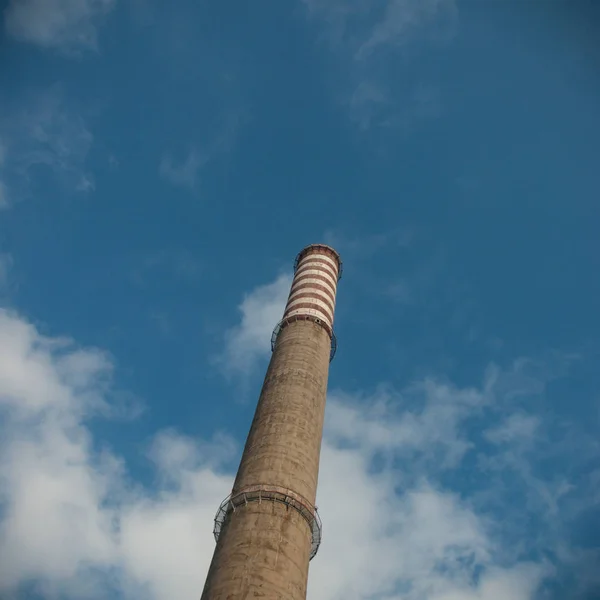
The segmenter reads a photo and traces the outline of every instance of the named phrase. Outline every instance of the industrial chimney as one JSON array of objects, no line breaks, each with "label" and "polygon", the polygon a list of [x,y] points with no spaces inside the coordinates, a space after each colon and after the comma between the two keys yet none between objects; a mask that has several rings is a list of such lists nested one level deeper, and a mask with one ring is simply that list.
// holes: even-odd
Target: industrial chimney
[{"label": "industrial chimney", "polygon": [[315,504],[329,364],[335,353],[336,343],[333,327],[337,283],[341,276],[342,266],[339,254],[328,245],[314,244],[303,249],[297,256],[294,267],[295,273],[282,321],[275,327],[271,341],[272,355],[231,495],[220,506],[215,519],[214,535],[217,542],[201,600],[306,600],[309,561],[317,552],[321,539],[321,524]]}]

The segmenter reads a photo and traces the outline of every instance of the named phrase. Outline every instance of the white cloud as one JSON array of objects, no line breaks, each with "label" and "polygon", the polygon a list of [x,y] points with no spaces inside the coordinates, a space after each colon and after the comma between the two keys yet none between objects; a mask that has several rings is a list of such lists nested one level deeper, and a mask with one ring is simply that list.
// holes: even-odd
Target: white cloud
[{"label": "white cloud", "polygon": [[[150,489],[128,475],[125,460],[107,449],[98,451],[102,441],[94,438],[88,421],[96,415],[105,414],[114,394],[111,383],[114,367],[111,357],[99,349],[78,347],[72,340],[42,336],[36,327],[15,313],[0,310],[0,556],[0,595],[9,596],[24,582],[34,580],[45,598],[90,598],[123,597],[156,600],[199,597],[214,547],[211,531],[215,510],[230,490],[234,474],[226,468],[240,446],[221,433],[206,441],[186,437],[171,429],[157,432],[147,454],[157,474]],[[554,573],[549,565],[526,558],[532,546],[506,545],[503,533],[505,522],[498,522],[462,489],[460,494],[442,483],[446,473],[460,464],[474,432],[464,425],[503,390],[503,398],[509,397],[500,369],[490,369],[480,388],[462,388],[432,380],[417,383],[398,393],[383,387],[370,397],[335,393],[328,404],[318,495],[319,510],[324,524],[322,545],[310,568],[309,600],[534,600],[542,582]],[[267,350],[272,316],[276,323],[284,306],[273,299],[290,285],[283,277],[247,296],[241,306],[242,322],[237,332],[250,352]],[[447,455],[454,457],[440,470],[426,457]],[[497,430],[529,431],[510,419]],[[262,314],[262,333],[244,319]],[[507,504],[508,508],[520,513],[529,507]],[[378,461],[380,453],[388,451],[388,461]],[[509,444],[510,436],[500,435],[503,444]]]},{"label": "white cloud", "polygon": [[246,295],[238,308],[241,314],[241,322],[226,333],[225,340],[225,350],[218,360],[226,373],[234,373],[244,376],[248,376],[261,360],[270,355],[271,350],[270,343],[271,335],[275,327],[282,317],[292,281],[292,275],[282,274],[274,282],[257,287],[250,293]]},{"label": "white cloud", "polygon": [[[309,583],[309,597],[314,600],[393,598],[399,588],[407,591],[399,597],[409,600],[425,598],[442,584],[457,578],[469,580],[474,564],[487,564],[492,546],[484,526],[471,509],[451,494],[436,490],[426,483],[398,494],[396,488],[398,481],[391,470],[376,474],[370,472],[369,460],[358,450],[342,449],[326,437],[323,449],[318,498],[319,509],[324,522],[322,546],[311,568]],[[449,571],[445,578],[442,570],[445,566]]]},{"label": "white cloud", "polygon": [[[475,503],[477,494],[470,500],[443,488],[439,482],[448,479],[448,469],[456,471],[472,445],[473,428],[468,426],[469,420],[485,410],[492,410],[499,399],[496,389],[505,376],[497,369],[490,369],[480,389],[458,387],[429,380],[411,386],[399,393],[383,387],[371,396],[333,393],[328,401],[318,497],[318,503],[324,523],[324,541],[310,574],[310,598],[321,600],[343,599],[436,600],[501,600],[508,598],[531,600],[537,597],[541,584],[555,573],[549,562],[529,562],[525,557],[531,548],[554,547],[537,545],[538,539],[508,547],[504,533],[504,523],[496,522],[484,503]],[[507,504],[520,516],[523,507]],[[496,481],[489,481],[489,492],[493,494]]]},{"label": "white cloud", "polygon": [[[480,515],[470,502],[428,480],[435,477],[436,467],[411,460],[399,464],[393,460],[376,467],[372,459],[374,448],[390,450],[395,460],[407,451],[413,455],[427,455],[432,447],[440,444],[449,448],[460,441],[461,434],[455,424],[448,427],[443,418],[427,423],[415,421],[416,434],[405,426],[407,417],[391,418],[387,399],[383,404],[380,391],[372,398],[333,398],[328,403],[318,497],[319,509],[324,522],[324,537],[320,551],[311,567],[309,582],[311,600],[364,599],[424,600],[500,600],[507,597],[532,600],[541,582],[549,573],[548,565],[520,561],[516,552],[507,561],[501,539],[494,536],[497,526],[489,516]],[[435,406],[441,399],[477,410],[483,394],[470,390],[462,390],[429,382],[426,403]],[[406,399],[398,395],[392,400],[402,406]],[[348,411],[354,415],[350,422],[347,418]]]},{"label": "white cloud", "polygon": [[0,477],[4,484],[3,502],[4,508],[0,529],[0,553],[3,557],[0,567],[0,588],[10,588],[32,576],[66,579],[74,576],[79,565],[89,560],[103,564],[110,555],[110,513],[100,509],[99,499],[103,497],[111,474],[110,462],[92,467],[89,432],[81,425],[80,415],[87,410],[92,410],[102,389],[102,380],[111,373],[109,364],[104,354],[94,350],[84,351],[69,346],[66,340],[49,339],[39,335],[33,326],[3,310],[0,315],[0,407],[3,417],[0,470]]},{"label": "white cloud", "polygon": [[219,473],[221,461],[230,457],[232,449],[230,440],[223,438],[217,439],[211,444],[204,445],[192,440],[178,436],[176,432],[168,431],[157,435],[151,454],[162,476],[160,485],[155,494],[140,494],[123,507],[120,517],[121,545],[115,558],[121,557],[127,578],[134,590],[129,597],[165,600],[172,598],[194,598],[200,595],[214,547],[212,532],[213,519],[219,505],[230,490],[233,477]]},{"label": "white cloud", "polygon": [[100,22],[113,8],[116,0],[11,0],[4,13],[6,32],[15,39],[47,48],[56,48],[67,51],[75,51],[85,49],[97,49],[97,29]]},{"label": "white cloud", "polygon": [[[514,412],[507,417],[499,425],[484,431],[484,438],[499,448],[493,454],[479,457],[479,465],[491,474],[496,472],[505,477],[511,475],[521,481],[523,501],[527,504],[528,509],[535,513],[538,519],[545,519],[548,532],[557,525],[557,517],[561,510],[561,502],[576,489],[568,474],[557,471],[550,476],[542,476],[537,472],[533,458],[537,456],[543,461],[548,453],[547,446],[552,446],[555,453],[562,447],[566,453],[581,454],[580,459],[583,463],[587,460],[584,440],[579,448],[566,448],[564,440],[550,442],[540,417],[519,412]],[[499,487],[498,494],[507,492]]]},{"label": "white cloud", "polygon": [[398,393],[392,390],[380,389],[368,402],[362,397],[355,398],[334,394],[328,405],[327,435],[342,444],[357,443],[367,454],[390,453],[410,458],[413,464],[422,466],[423,461],[430,463],[429,467],[452,468],[459,463],[472,444],[461,432],[464,422],[478,412],[489,400],[484,392],[474,389],[461,389],[427,379]]},{"label": "white cloud", "polygon": [[161,600],[174,597],[195,597],[200,592],[213,545],[211,538],[212,517],[231,484],[231,475],[220,475],[220,457],[228,458],[232,452],[230,439],[219,437],[207,444],[198,444],[169,431],[158,434],[150,454],[160,473],[168,472],[154,494],[128,480],[122,460],[107,451],[97,453],[86,420],[98,412],[110,395],[111,359],[97,349],[81,349],[66,339],[45,337],[17,314],[0,311],[0,478],[2,482],[0,524],[0,596],[33,578],[45,597],[92,598],[110,597],[110,586],[131,592],[131,597]]}]

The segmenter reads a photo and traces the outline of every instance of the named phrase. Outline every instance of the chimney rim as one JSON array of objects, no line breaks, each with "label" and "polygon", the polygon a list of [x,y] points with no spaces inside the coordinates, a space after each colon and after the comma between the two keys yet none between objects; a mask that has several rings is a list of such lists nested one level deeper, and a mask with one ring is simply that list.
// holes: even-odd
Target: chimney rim
[{"label": "chimney rim", "polygon": [[314,243],[306,246],[300,251],[296,257],[294,264],[294,272],[296,272],[299,262],[312,250],[323,250],[325,254],[329,254],[336,260],[338,268],[338,281],[341,279],[343,267],[341,256],[334,248],[326,244],[318,243]]}]

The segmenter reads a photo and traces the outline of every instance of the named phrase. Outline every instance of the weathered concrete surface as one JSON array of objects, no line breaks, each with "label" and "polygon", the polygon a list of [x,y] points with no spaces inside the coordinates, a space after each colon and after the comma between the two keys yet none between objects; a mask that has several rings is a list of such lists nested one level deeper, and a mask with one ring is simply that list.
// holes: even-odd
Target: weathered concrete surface
[{"label": "weathered concrete surface", "polygon": [[297,511],[280,503],[264,501],[260,504],[251,503],[237,510],[226,523],[219,538],[206,582],[202,600],[246,600],[258,598],[265,600],[304,600],[306,596],[310,547],[310,533],[308,524]]},{"label": "weathered concrete surface", "polygon": [[[292,491],[314,504],[316,495],[331,340],[323,327],[310,321],[298,321],[290,324],[281,330],[265,379],[234,487],[233,494],[247,486],[261,484],[278,486]],[[268,600],[305,600],[311,540],[310,526],[297,511],[282,504],[265,501],[249,504],[230,516],[220,535],[201,600],[245,600],[253,597]]]},{"label": "weathered concrete surface", "polygon": [[315,501],[328,374],[331,339],[323,327],[310,321],[293,322],[281,330],[265,379],[254,418],[234,485],[234,492],[248,485],[266,483],[290,489],[304,497],[311,503]]},{"label": "weathered concrete surface", "polygon": [[[284,314],[285,324],[280,331],[264,382],[233,489],[233,496],[250,488],[275,489],[293,497],[305,506],[312,507],[315,502],[329,365],[337,279],[341,265],[337,251],[323,245],[314,245],[306,248],[300,253],[295,276]],[[201,600],[305,600],[311,547],[311,526],[296,509],[260,496],[261,500],[239,506],[227,516],[220,533]]]}]

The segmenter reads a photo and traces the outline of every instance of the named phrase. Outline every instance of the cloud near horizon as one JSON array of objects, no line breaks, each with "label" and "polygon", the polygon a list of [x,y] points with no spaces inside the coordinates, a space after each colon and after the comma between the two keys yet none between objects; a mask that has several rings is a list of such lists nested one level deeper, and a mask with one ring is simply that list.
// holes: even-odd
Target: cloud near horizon
[{"label": "cloud near horizon", "polygon": [[[190,439],[173,429],[157,431],[146,456],[156,475],[152,488],[132,478],[125,460],[94,437],[93,419],[113,416],[115,359],[98,348],[82,348],[70,339],[42,335],[36,327],[15,312],[0,311],[0,393],[1,429],[0,476],[3,486],[0,532],[0,554],[9,558],[0,565],[0,592],[11,593],[32,582],[44,597],[95,598],[111,595],[158,600],[199,596],[214,547],[211,531],[214,512],[231,487],[234,475],[233,462],[243,443],[220,433],[211,440]],[[544,581],[554,575],[555,566],[540,556],[537,536],[515,548],[510,539],[512,513],[495,515],[481,498],[500,493],[512,466],[501,460],[542,427],[544,422],[511,406],[509,401],[531,387],[531,378],[523,372],[525,360],[506,369],[490,366],[478,387],[464,388],[430,378],[416,382],[402,390],[383,385],[369,393],[332,390],[328,401],[318,496],[319,510],[324,523],[324,541],[311,567],[309,595],[310,600],[366,599],[423,600],[534,600]],[[281,276],[247,294],[240,306],[241,320],[234,333],[254,358],[262,353],[275,309],[279,315],[283,291],[289,288],[289,277]],[[462,473],[474,446],[491,461],[500,460],[495,469],[476,472],[473,489],[452,486],[448,477]],[[509,490],[517,499],[520,494],[553,493],[552,483],[536,477],[534,457],[521,455],[515,463],[530,470],[531,479]],[[484,446],[476,434],[487,410],[503,413],[496,428],[482,429],[490,444]],[[560,497],[574,493],[571,488],[556,496],[555,511],[541,514],[555,520],[566,519]],[[239,367],[246,373],[257,365],[245,353]],[[544,540],[550,550],[567,542],[558,537]],[[517,512],[531,507],[508,504],[505,510]],[[537,380],[537,393],[544,393],[546,380]]]}]

